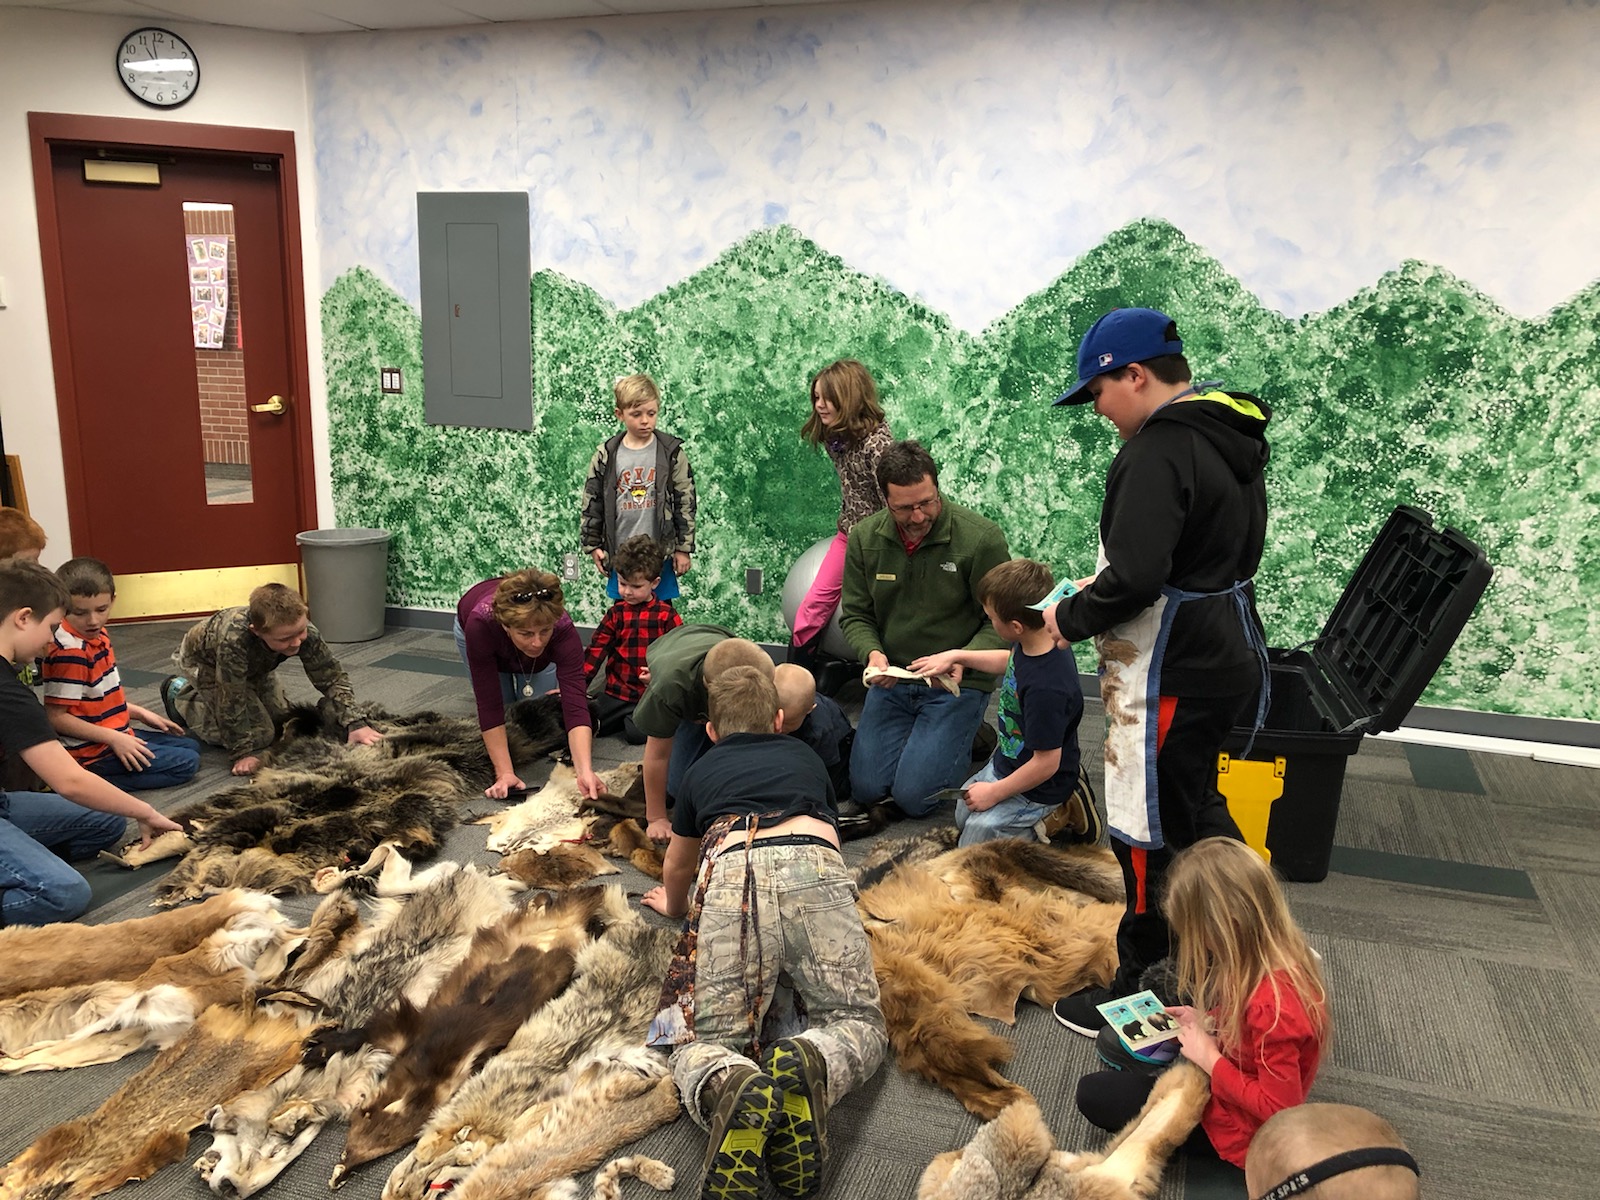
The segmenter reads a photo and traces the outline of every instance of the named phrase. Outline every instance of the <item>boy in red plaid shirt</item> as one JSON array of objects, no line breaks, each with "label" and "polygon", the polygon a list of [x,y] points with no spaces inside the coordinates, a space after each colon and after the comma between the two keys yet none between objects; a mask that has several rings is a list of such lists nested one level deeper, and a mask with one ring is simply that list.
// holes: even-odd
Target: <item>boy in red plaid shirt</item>
[{"label": "boy in red plaid shirt", "polygon": [[593,632],[584,660],[585,678],[591,681],[604,663],[606,673],[603,693],[591,701],[599,737],[620,733],[629,744],[640,745],[647,740],[631,720],[635,705],[645,690],[646,649],[654,639],[682,624],[682,619],[670,603],[655,598],[654,589],[659,583],[664,556],[658,543],[645,534],[627,539],[618,547],[612,565],[616,573],[620,597]]}]

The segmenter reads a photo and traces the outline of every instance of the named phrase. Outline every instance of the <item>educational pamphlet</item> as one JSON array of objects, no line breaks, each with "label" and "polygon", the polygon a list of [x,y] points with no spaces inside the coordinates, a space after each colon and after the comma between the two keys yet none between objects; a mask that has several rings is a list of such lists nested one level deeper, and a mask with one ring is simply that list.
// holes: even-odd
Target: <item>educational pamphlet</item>
[{"label": "educational pamphlet", "polygon": [[1130,996],[1097,1005],[1098,1010],[1115,1030],[1126,1048],[1137,1053],[1147,1053],[1152,1047],[1179,1037],[1179,1027],[1177,1019],[1166,1012],[1164,1004],[1151,992],[1147,990]]},{"label": "educational pamphlet", "polygon": [[882,668],[867,667],[862,674],[862,683],[870,685],[874,679],[884,676],[892,677],[898,680],[911,681],[924,683],[931,687],[938,686],[955,695],[959,694],[959,686],[951,675],[924,676],[902,667],[889,666]]}]

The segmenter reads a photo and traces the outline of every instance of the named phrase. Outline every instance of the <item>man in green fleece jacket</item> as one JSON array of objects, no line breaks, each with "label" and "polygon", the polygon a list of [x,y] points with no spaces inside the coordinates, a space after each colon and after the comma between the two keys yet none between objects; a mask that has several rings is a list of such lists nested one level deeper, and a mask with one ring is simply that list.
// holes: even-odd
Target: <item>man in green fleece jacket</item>
[{"label": "man in green fleece jacket", "polygon": [[[857,524],[849,533],[841,609],[841,629],[866,667],[906,666],[918,658],[952,648],[1003,649],[977,597],[977,584],[989,569],[1011,558],[1005,536],[993,521],[941,497],[936,462],[917,441],[892,444],[879,459],[876,473],[888,506]],[[851,756],[850,773],[853,798],[839,813],[847,817],[888,797],[909,816],[932,813],[939,790],[958,785],[967,777],[972,742],[996,682],[992,674],[953,670],[957,693],[916,681],[879,677],[868,689]]]}]

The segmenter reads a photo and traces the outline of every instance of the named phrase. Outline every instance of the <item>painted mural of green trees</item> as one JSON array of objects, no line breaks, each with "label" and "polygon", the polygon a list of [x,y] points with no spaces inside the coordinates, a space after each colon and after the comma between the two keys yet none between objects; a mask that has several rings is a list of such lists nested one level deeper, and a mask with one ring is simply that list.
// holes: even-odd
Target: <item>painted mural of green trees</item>
[{"label": "painted mural of green trees", "polygon": [[[1333,310],[1294,322],[1268,310],[1208,255],[1166,222],[1145,219],[1120,230],[977,337],[781,225],[749,235],[698,273],[630,310],[619,310],[585,286],[546,271],[531,279],[535,428],[532,435],[426,426],[422,420],[420,334],[416,311],[366,270],[348,272],[323,297],[336,511],[342,524],[380,525],[394,532],[390,601],[445,609],[474,580],[528,562],[554,566],[577,547],[578,491],[595,445],[615,431],[610,385],[618,375],[647,370],[663,388],[662,428],[686,439],[700,494],[699,549],[679,606],[688,619],[718,621],[764,640],[784,641],[778,589],[790,561],[833,528],[839,492],[829,463],[799,440],[809,375],[836,357],[859,357],[877,377],[895,434],[922,438],[940,463],[945,491],[999,521],[1017,553],[1043,559],[1063,575],[1092,568],[1103,476],[1118,443],[1108,425],[1086,409],[1053,409],[1049,402],[1075,378],[1075,344],[1095,317],[1117,304],[1158,306],[1177,318],[1196,376],[1260,395],[1273,406],[1269,541],[1258,588],[1272,644],[1289,645],[1317,634],[1364,550],[1395,504],[1415,504],[1482,543],[1498,574],[1423,702],[1549,716],[1600,717],[1590,660],[1599,644],[1597,515],[1600,475],[1592,452],[1600,391],[1600,285],[1538,321],[1520,321],[1444,270],[1409,262]],[[598,577],[589,568],[569,593],[576,618],[593,623],[605,608]],[[378,364],[405,369],[405,396],[378,395]],[[765,594],[745,595],[745,568],[765,570]]]}]

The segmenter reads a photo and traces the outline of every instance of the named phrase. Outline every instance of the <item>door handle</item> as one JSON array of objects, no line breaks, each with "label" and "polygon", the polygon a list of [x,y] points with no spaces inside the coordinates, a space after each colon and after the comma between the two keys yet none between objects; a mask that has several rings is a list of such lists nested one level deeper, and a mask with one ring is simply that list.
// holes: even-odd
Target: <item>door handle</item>
[{"label": "door handle", "polygon": [[286,410],[282,397],[278,395],[272,395],[267,403],[250,406],[252,411],[258,413],[266,413],[276,415],[282,415]]}]

